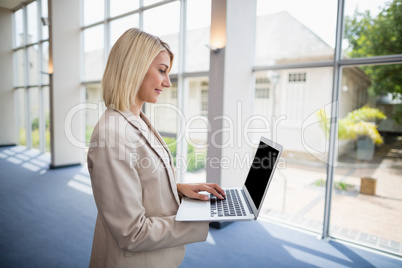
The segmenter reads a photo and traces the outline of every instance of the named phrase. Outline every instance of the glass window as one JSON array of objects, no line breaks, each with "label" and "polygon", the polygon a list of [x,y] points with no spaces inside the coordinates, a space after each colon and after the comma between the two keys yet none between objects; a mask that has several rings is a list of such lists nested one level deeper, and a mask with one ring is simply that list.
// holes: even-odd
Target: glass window
[{"label": "glass window", "polygon": [[38,88],[34,87],[36,88],[30,88],[28,92],[29,92],[29,98],[30,106],[29,104],[30,110],[30,118],[31,128],[32,148],[34,148],[39,149],[40,139],[40,135],[39,126],[40,122],[39,117],[39,110],[38,99],[39,101],[38,94]]},{"label": "glass window", "polygon": [[116,16],[135,10],[139,8],[139,0],[111,0],[110,3],[110,16],[112,17]]},{"label": "glass window", "polygon": [[24,39],[24,26],[23,13],[23,9],[18,9],[14,14],[14,26],[15,24],[14,33],[14,46],[17,47],[21,46],[25,44]]},{"label": "glass window", "polygon": [[209,66],[210,50],[206,47],[210,42],[211,5],[211,1],[203,1],[191,0],[187,2],[187,26],[186,37],[185,72],[190,72],[209,71]]},{"label": "glass window", "polygon": [[[402,191],[402,182],[400,178],[400,169],[402,165],[402,151],[400,150],[402,142],[402,101],[391,97],[392,92],[384,93],[382,89],[384,85],[377,75],[386,74],[389,85],[400,83],[400,77],[393,77],[392,72],[397,69],[401,71],[402,65],[383,66],[344,67],[342,77],[341,97],[339,102],[338,163],[335,170],[333,197],[331,213],[331,235],[337,237],[398,254],[400,254],[399,246],[402,242],[402,233],[400,229],[402,222]],[[390,91],[395,90],[391,86]]]},{"label": "glass window", "polygon": [[38,45],[28,46],[28,74],[29,78],[28,83],[30,85],[38,85],[38,77],[40,69],[39,67],[38,56],[38,50],[39,46]]},{"label": "glass window", "polygon": [[208,96],[209,82],[208,77],[193,77],[185,80],[185,85],[188,89],[188,99],[184,101],[186,102],[185,139],[187,150],[186,165],[186,169],[187,173],[184,178],[186,182],[206,182],[206,163],[208,143],[208,133],[210,130],[210,124],[206,116],[208,111]]},{"label": "glass window", "polygon": [[[42,1],[41,2],[41,7],[42,7],[41,11],[41,15],[43,19],[48,20],[49,20],[48,15],[48,4],[46,0]],[[49,26],[42,23],[42,40],[45,40],[49,38]]]},{"label": "glass window", "polygon": [[308,97],[307,90],[306,71],[300,72],[294,72],[288,73],[288,79],[287,84],[283,91],[284,97],[286,99],[285,104],[284,110],[287,115],[288,120],[292,121],[296,121],[300,122],[303,121],[306,116],[305,109],[306,98]]},{"label": "glass window", "polygon": [[323,61],[333,59],[335,42],[337,0],[324,1],[318,0],[300,1],[284,0],[286,1],[263,0],[257,0],[257,7],[256,30],[255,56],[255,64],[258,66],[265,66],[269,65],[302,62]]},{"label": "glass window", "polygon": [[27,31],[28,37],[28,41],[27,39],[28,44],[37,42],[38,40],[38,21],[39,23],[38,13],[37,2],[35,1],[33,2],[27,6],[27,17],[28,33]]},{"label": "glass window", "polygon": [[[256,133],[249,133],[248,140],[253,141],[258,141],[262,132],[266,133],[267,137],[283,145],[285,149],[282,154],[283,161],[277,171],[264,204],[265,209],[261,215],[315,231],[320,231],[322,227],[325,197],[325,189],[320,182],[326,178],[326,165],[328,149],[328,139],[320,128],[318,115],[321,108],[330,105],[331,99],[333,68],[309,68],[300,70],[290,69],[271,71],[261,71],[255,73],[256,81],[256,91],[253,109],[253,116],[249,121],[248,129],[254,129]],[[304,74],[307,74],[308,84],[304,83]],[[303,83],[300,87],[299,83]]]},{"label": "glass window", "polygon": [[106,108],[103,101],[101,83],[90,84],[86,85],[86,103],[87,107],[85,116],[86,120],[86,130],[85,137],[87,144],[89,144],[92,133],[96,124]]},{"label": "glass window", "polygon": [[400,29],[402,13],[401,8],[401,2],[398,0],[389,1],[385,0],[375,0],[371,1],[357,0],[345,0],[345,34],[343,42],[344,58],[355,57],[365,57],[389,55],[398,54],[402,54],[402,33]]},{"label": "glass window", "polygon": [[89,25],[103,20],[105,12],[104,7],[104,0],[83,0],[84,6],[83,10],[84,20],[84,25]]},{"label": "glass window", "polygon": [[47,86],[42,88],[42,99],[44,115],[45,123],[45,150],[46,152],[50,152],[50,143],[51,145],[50,138],[50,104],[49,99],[50,101],[49,94],[49,86],[48,88]]},{"label": "glass window", "polygon": [[17,109],[17,121],[16,123],[18,131],[19,138],[18,141],[19,145],[21,145],[25,146],[26,144],[26,113],[25,90],[23,89],[19,89],[15,90],[15,97]]},{"label": "glass window", "polygon": [[44,42],[42,43],[42,47],[41,62],[42,60],[41,66],[41,70],[42,84],[49,84],[49,77],[48,73],[52,72],[49,69],[49,44],[48,42]]},{"label": "glass window", "polygon": [[97,25],[99,26],[92,27],[84,30],[84,81],[93,81],[100,80],[103,74],[104,62],[104,25]]},{"label": "glass window", "polygon": [[15,77],[14,84],[16,87],[20,87],[25,85],[25,66],[26,64],[24,52],[26,52],[22,49],[18,50],[14,53],[14,61]]},{"label": "glass window", "polygon": [[[164,42],[168,43],[172,51],[177,57],[179,54],[178,47],[179,41],[178,37],[180,22],[180,2],[174,2],[167,4],[154,8],[144,11],[144,30],[149,33],[157,36],[161,38]],[[175,60],[171,69],[171,73],[177,73],[178,69],[177,60]]]},{"label": "glass window", "polygon": [[127,16],[110,22],[110,48],[112,47],[117,40],[127,29],[135,27],[139,27],[139,15],[137,14],[132,14],[134,15]]}]

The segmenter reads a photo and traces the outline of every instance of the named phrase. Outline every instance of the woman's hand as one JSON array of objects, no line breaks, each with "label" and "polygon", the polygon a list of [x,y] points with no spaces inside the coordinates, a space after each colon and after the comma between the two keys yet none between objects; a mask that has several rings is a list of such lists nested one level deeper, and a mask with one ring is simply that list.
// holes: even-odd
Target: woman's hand
[{"label": "woman's hand", "polygon": [[199,194],[200,191],[205,191],[210,193],[214,195],[220,199],[224,199],[225,195],[225,193],[223,189],[217,184],[213,183],[193,183],[189,184],[177,183],[177,191],[190,198],[202,200],[208,200],[208,196],[207,196],[203,194]]}]

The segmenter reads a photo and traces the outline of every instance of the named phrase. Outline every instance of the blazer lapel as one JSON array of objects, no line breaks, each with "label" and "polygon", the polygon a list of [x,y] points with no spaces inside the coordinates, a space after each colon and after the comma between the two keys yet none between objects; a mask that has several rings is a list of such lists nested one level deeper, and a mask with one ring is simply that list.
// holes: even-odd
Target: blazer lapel
[{"label": "blazer lapel", "polygon": [[[178,196],[177,189],[176,181],[175,180],[175,176],[173,172],[174,166],[173,158],[168,147],[158,132],[154,128],[144,113],[140,112],[140,116],[144,122],[145,122],[149,129],[147,130],[144,125],[139,122],[137,117],[133,115],[130,111],[116,111],[125,117],[128,122],[140,131],[142,135],[153,150],[155,151],[166,166],[167,171],[172,191],[177,194],[174,195],[178,204],[180,204],[180,200]],[[165,158],[167,154],[169,159]]]}]

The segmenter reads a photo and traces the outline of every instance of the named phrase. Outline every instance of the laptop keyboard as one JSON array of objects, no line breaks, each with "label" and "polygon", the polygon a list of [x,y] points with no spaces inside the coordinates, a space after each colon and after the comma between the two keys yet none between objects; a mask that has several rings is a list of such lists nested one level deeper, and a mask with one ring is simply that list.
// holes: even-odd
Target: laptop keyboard
[{"label": "laptop keyboard", "polygon": [[240,196],[238,191],[234,189],[227,189],[229,190],[225,190],[226,196],[226,198],[222,200],[212,195],[211,194],[210,200],[211,208],[210,213],[211,211],[211,217],[237,216],[245,216],[246,214],[245,210],[241,201]]}]

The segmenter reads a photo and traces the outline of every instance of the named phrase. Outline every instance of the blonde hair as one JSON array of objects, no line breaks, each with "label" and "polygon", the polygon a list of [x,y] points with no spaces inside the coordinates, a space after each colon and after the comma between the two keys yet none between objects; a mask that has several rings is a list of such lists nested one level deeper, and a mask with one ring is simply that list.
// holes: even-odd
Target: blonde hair
[{"label": "blonde hair", "polygon": [[117,110],[124,111],[130,109],[130,105],[135,103],[134,101],[139,89],[148,70],[155,57],[162,51],[167,51],[170,56],[170,65],[169,72],[172,65],[174,56],[168,45],[157,37],[143,31],[137,28],[131,28],[126,31],[115,43],[110,52],[102,80],[103,98],[106,106]]}]

